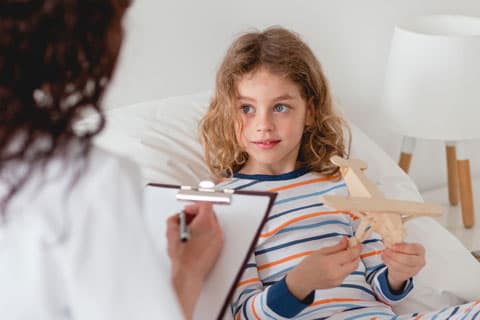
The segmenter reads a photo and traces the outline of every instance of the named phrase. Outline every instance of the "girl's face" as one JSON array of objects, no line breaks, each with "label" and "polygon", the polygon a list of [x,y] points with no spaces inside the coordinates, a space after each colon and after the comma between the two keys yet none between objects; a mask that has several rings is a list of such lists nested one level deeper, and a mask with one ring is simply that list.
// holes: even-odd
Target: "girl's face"
[{"label": "girl's face", "polygon": [[237,88],[238,92],[237,107],[242,127],[236,130],[238,140],[249,156],[248,161],[239,172],[247,174],[266,174],[277,175],[295,170],[299,149],[304,128],[311,113],[310,109],[301,94],[299,86],[289,79],[272,73],[262,67],[253,73],[243,76],[238,83]]}]

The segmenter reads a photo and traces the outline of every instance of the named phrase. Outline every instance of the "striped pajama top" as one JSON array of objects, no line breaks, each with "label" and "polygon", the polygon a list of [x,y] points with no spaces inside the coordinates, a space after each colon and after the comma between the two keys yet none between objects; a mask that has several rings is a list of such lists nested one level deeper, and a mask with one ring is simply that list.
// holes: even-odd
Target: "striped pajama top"
[{"label": "striped pajama top", "polygon": [[380,255],[384,248],[383,243],[378,234],[373,233],[363,244],[360,263],[356,271],[347,276],[338,288],[316,290],[303,301],[297,300],[288,290],[284,280],[287,273],[297,265],[312,251],[337,244],[343,236],[351,237],[359,223],[358,218],[349,212],[339,211],[324,205],[320,200],[320,195],[349,195],[344,180],[327,177],[301,169],[281,175],[255,175],[235,174],[231,180],[221,183],[219,187],[241,190],[271,191],[279,193],[259,238],[254,253],[247,264],[242,277],[237,286],[231,306],[232,313],[236,319],[322,319],[337,313],[363,309],[372,310],[380,314],[393,315],[390,306],[403,300],[413,288],[412,280],[408,281],[403,291],[395,293],[390,290],[386,278],[387,272]]}]

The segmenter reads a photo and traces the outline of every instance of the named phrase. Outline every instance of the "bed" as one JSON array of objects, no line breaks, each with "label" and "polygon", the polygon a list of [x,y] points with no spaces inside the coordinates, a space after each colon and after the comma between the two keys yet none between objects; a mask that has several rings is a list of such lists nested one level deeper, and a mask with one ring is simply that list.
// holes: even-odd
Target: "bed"
[{"label": "bed", "polygon": [[[209,91],[201,93],[146,102],[109,110],[107,114],[107,127],[96,139],[95,143],[103,148],[126,156],[134,160],[141,168],[145,183],[156,182],[186,185],[197,185],[200,180],[211,179],[206,166],[202,159],[202,149],[197,137],[197,123],[206,109],[210,95]],[[396,308],[396,312],[401,313],[429,310],[474,300],[480,299],[480,265],[458,240],[432,218],[421,217],[406,223],[407,241],[421,242],[427,250],[427,265],[416,278],[413,294],[400,306]],[[413,181],[394,163],[390,157],[357,127],[352,122],[352,157],[363,159],[369,164],[367,175],[376,182],[387,197],[406,200],[422,201],[422,199]]]}]

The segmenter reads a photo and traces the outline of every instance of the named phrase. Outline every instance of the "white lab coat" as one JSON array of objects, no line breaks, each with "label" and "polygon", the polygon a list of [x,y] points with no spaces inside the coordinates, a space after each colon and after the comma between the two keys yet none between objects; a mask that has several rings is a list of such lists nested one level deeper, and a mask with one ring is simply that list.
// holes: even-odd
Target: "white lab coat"
[{"label": "white lab coat", "polygon": [[[0,224],[0,318],[12,320],[67,319],[105,320],[110,319],[180,319],[181,315],[168,279],[160,271],[155,253],[147,233],[142,213],[142,189],[140,176],[136,167],[127,160],[115,157],[102,150],[93,148],[85,168],[76,183],[72,180],[80,163],[79,157],[70,152],[66,159],[55,158],[45,168],[37,170],[22,190],[12,199],[6,213],[6,221]],[[0,180],[0,194],[5,192],[5,180]]]}]

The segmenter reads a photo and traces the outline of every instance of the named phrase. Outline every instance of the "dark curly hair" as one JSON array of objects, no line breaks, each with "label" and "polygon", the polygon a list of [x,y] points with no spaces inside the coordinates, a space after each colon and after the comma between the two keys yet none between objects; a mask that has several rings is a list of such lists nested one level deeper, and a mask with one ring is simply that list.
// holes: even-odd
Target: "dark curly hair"
[{"label": "dark curly hair", "polygon": [[[91,148],[91,139],[103,128],[104,118],[100,108],[99,101],[112,76],[123,37],[122,18],[129,4],[129,0],[0,0],[0,180],[8,185],[7,193],[1,195],[1,211],[3,212],[7,203],[22,186],[36,167],[44,165],[54,156],[65,153],[68,147],[74,142],[79,144],[81,157],[86,158]],[[93,111],[101,117],[97,127],[87,132],[79,132],[74,129],[76,123],[85,113]],[[25,164],[27,169],[21,176],[7,182],[4,178],[7,170],[20,163]],[[37,148],[40,140],[43,148]]]}]

